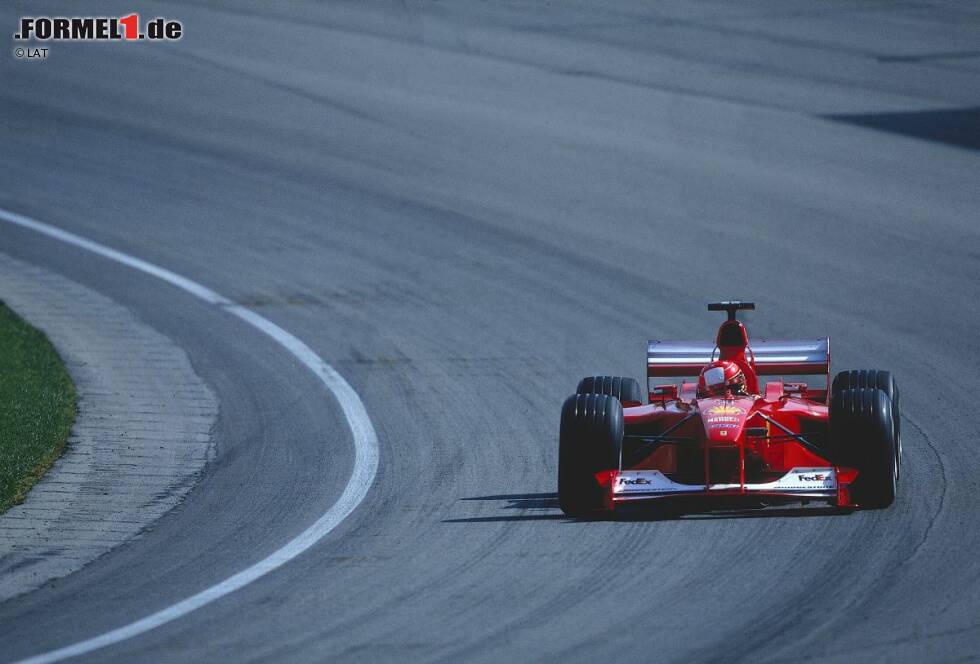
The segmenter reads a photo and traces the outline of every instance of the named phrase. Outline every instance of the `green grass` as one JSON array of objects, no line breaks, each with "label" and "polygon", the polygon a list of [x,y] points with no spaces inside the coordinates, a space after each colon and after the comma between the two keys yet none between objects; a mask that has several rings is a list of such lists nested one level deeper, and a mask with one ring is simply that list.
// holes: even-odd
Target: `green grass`
[{"label": "green grass", "polygon": [[28,325],[0,301],[0,514],[22,500],[29,489],[44,473],[64,450],[72,421],[75,415],[75,388],[59,356],[44,334]]}]

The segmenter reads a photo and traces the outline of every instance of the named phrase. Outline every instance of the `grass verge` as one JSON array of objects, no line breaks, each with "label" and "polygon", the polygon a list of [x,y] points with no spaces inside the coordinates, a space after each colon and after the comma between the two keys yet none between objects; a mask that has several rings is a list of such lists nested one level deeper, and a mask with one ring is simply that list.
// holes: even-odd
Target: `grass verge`
[{"label": "grass verge", "polygon": [[31,327],[0,302],[0,514],[22,500],[29,489],[63,452],[75,414],[75,388],[59,356],[44,334]]}]

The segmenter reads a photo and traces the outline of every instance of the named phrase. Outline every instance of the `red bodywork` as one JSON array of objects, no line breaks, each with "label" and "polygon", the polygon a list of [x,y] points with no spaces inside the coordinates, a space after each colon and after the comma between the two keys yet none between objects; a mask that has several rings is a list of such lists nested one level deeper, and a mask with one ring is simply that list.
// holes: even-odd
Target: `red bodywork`
[{"label": "red bodywork", "polygon": [[[742,323],[732,318],[721,325],[714,345],[692,342],[650,342],[648,357],[648,381],[676,378],[693,379],[650,388],[650,405],[624,403],[625,434],[619,468],[599,473],[598,478],[607,491],[606,507],[611,509],[622,503],[682,496],[717,499],[757,499],[759,503],[821,501],[841,507],[853,507],[848,487],[858,475],[855,469],[835,466],[823,451],[828,432],[829,340],[823,339],[788,341],[759,341],[754,350]],[[729,393],[721,397],[698,396],[696,377],[703,366],[715,358],[736,362],[745,374],[749,396]],[[775,376],[816,376],[824,384],[815,386],[797,379],[787,383]],[[775,378],[763,382],[760,375]]]}]

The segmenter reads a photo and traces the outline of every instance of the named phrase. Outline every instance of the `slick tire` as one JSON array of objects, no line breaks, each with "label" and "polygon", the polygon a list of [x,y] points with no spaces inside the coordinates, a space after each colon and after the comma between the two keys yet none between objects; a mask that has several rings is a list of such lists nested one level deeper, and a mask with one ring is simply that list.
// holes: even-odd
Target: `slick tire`
[{"label": "slick tire", "polygon": [[892,416],[894,424],[894,436],[897,456],[899,461],[899,480],[900,476],[902,453],[902,444],[900,426],[900,401],[897,383],[889,370],[855,370],[843,371],[837,374],[833,381],[831,390],[832,396],[845,389],[868,388],[877,388],[885,391],[892,403]]},{"label": "slick tire", "polygon": [[830,436],[836,451],[835,458],[840,465],[853,467],[858,470],[858,478],[851,487],[853,500],[861,507],[873,509],[886,508],[895,501],[899,464],[895,442],[891,400],[885,391],[877,388],[851,388],[839,390],[832,398],[830,408]]},{"label": "slick tire", "polygon": [[567,398],[562,408],[559,441],[558,488],[559,506],[566,515],[575,517],[582,516],[603,507],[604,491],[595,476],[599,471],[618,469],[624,430],[623,408],[619,400],[613,396],[598,394],[578,394]]},{"label": "slick tire", "polygon": [[580,381],[576,390],[576,394],[601,394],[616,397],[625,407],[642,405],[644,401],[644,396],[639,383],[635,379],[627,377],[605,376],[592,376],[584,378]]}]

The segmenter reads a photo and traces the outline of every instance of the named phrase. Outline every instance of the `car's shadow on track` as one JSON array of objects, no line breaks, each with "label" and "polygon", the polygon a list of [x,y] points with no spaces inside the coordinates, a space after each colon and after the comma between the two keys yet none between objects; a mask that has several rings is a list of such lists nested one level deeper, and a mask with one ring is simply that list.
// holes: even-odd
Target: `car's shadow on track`
[{"label": "car's shadow on track", "polygon": [[557,493],[520,493],[470,497],[459,499],[465,501],[507,502],[499,508],[505,510],[542,510],[542,513],[507,514],[479,517],[444,519],[442,523],[471,523],[537,521],[586,522],[597,521],[659,521],[702,520],[756,518],[783,518],[845,516],[852,512],[831,507],[794,506],[790,507],[758,507],[720,510],[686,509],[682,506],[642,508],[618,511],[614,514],[599,514],[593,517],[568,517],[560,512]]},{"label": "car's shadow on track", "polygon": [[451,519],[442,520],[446,523],[471,523],[521,521],[561,521],[578,520],[568,518],[563,514],[555,511],[559,509],[557,493],[523,493],[521,494],[503,494],[462,498],[463,501],[507,501],[506,505],[501,506],[500,509],[516,510],[550,510],[546,513],[517,514],[494,516]]}]

